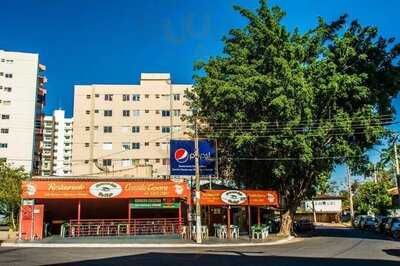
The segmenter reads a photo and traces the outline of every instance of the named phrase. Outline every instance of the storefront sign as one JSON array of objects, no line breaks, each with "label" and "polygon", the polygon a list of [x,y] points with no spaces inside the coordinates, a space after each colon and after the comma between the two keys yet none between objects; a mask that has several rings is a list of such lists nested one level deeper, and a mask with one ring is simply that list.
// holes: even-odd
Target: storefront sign
[{"label": "storefront sign", "polygon": [[131,202],[130,204],[130,208],[133,209],[175,209],[179,208],[180,204],[179,202],[168,203],[164,202]]},{"label": "storefront sign", "polygon": [[31,199],[37,199],[41,198],[46,199],[75,199],[79,198],[83,199],[98,198],[183,198],[189,198],[190,192],[189,188],[186,182],[160,181],[101,181],[97,180],[93,181],[87,180],[31,180],[22,184],[22,198]]},{"label": "storefront sign", "polygon": [[246,194],[240,191],[236,190],[228,190],[230,191],[226,191],[221,194],[221,200],[226,203],[230,205],[239,205],[243,203],[247,200],[247,198]]},{"label": "storefront sign", "polygon": [[201,192],[200,201],[202,205],[216,206],[233,205],[237,205],[266,206],[270,206],[279,207],[279,201],[278,192],[271,190],[209,190],[205,190]]},{"label": "storefront sign", "polygon": [[122,191],[122,187],[118,184],[114,182],[99,182],[90,186],[89,191],[92,195],[98,198],[112,198],[118,196]]},{"label": "storefront sign", "polygon": [[22,201],[22,205],[25,206],[30,205],[34,205],[34,200],[32,199],[33,200],[23,199]]},{"label": "storefront sign", "polygon": [[[195,176],[195,144],[193,140],[170,140],[170,153],[171,171],[171,175],[176,176]],[[199,143],[200,158],[199,163],[201,176],[207,176],[215,174],[215,153],[214,142],[210,140],[200,140]]]}]

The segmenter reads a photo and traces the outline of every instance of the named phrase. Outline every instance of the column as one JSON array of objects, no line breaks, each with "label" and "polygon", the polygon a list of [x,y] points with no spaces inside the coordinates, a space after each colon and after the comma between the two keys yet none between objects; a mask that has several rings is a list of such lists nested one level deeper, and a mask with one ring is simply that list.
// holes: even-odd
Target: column
[{"label": "column", "polygon": [[230,239],[231,237],[230,221],[230,206],[228,206],[227,213],[227,238]]},{"label": "column", "polygon": [[130,204],[130,200],[128,200],[128,219],[127,230],[127,234],[130,235],[130,230],[131,216],[131,212],[132,212]]},{"label": "column", "polygon": [[80,235],[80,228],[81,212],[81,200],[79,200],[78,203],[78,211],[77,216],[78,224],[77,233],[79,237]]}]

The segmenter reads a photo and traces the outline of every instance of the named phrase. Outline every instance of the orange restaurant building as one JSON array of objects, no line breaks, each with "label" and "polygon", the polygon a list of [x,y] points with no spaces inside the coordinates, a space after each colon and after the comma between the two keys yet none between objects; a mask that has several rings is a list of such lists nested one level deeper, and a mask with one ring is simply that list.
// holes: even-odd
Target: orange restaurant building
[{"label": "orange restaurant building", "polygon": [[[191,202],[191,192],[187,182],[183,181],[161,180],[145,180],[117,178],[108,179],[84,178],[38,177],[22,183],[22,203],[20,215],[20,239],[25,240],[41,239],[50,234],[59,234],[70,237],[89,236],[112,236],[180,234],[182,226],[188,223],[188,207]],[[260,190],[203,190],[200,202],[203,208],[203,217],[210,227],[215,223],[233,224],[238,216],[246,216],[248,227],[254,222],[260,223],[260,209],[265,207],[272,208],[279,208],[279,198],[276,191]]]}]

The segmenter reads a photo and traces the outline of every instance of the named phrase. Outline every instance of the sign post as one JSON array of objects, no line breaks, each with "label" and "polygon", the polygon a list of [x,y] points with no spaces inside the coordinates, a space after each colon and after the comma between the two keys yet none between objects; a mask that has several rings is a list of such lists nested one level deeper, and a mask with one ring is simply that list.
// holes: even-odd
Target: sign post
[{"label": "sign post", "polygon": [[200,160],[198,133],[197,122],[195,119],[195,169],[196,179],[195,177],[196,185],[196,242],[198,243],[202,243],[201,220],[201,215],[200,194],[200,165],[199,158]]}]

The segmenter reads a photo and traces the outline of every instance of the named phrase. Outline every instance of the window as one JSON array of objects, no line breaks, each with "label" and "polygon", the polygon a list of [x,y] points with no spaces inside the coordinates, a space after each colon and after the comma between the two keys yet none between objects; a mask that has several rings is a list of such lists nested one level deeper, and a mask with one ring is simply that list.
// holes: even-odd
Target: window
[{"label": "window", "polygon": [[163,160],[162,158],[162,164],[165,165],[169,165],[169,159],[164,158]]},{"label": "window", "polygon": [[106,133],[112,133],[112,126],[104,126],[103,128],[103,132]]},{"label": "window", "polygon": [[157,99],[161,97],[160,96],[159,94],[155,94],[155,98]]},{"label": "window", "polygon": [[132,161],[129,159],[122,159],[121,162],[121,166],[124,167],[128,167],[132,165]]},{"label": "window", "polygon": [[180,132],[181,131],[181,127],[179,126],[173,126],[172,129],[173,132]]},{"label": "window", "polygon": [[10,105],[11,103],[11,101],[10,100],[7,100],[3,101],[3,104],[6,105]]},{"label": "window", "polygon": [[132,133],[139,133],[140,131],[140,127],[138,126],[133,126],[132,129]]},{"label": "window", "polygon": [[130,115],[130,110],[124,110],[123,109],[122,114],[124,117],[129,117]]},{"label": "window", "polygon": [[156,114],[160,114],[160,110],[156,110],[155,112]]},{"label": "window", "polygon": [[122,145],[122,149],[125,150],[130,150],[130,143],[128,142],[123,142]]},{"label": "window", "polygon": [[112,150],[112,142],[104,142],[102,146],[103,150]]},{"label": "window", "polygon": [[9,92],[13,91],[12,90],[12,88],[10,87],[4,87],[4,91]]},{"label": "window", "polygon": [[90,130],[90,127],[85,127],[85,130],[88,131]]},{"label": "window", "polygon": [[85,143],[85,147],[89,147],[89,143]]},{"label": "window", "polygon": [[145,94],[145,98],[148,99],[149,98],[149,94]]},{"label": "window", "polygon": [[94,130],[98,130],[99,127],[98,126],[94,126]]},{"label": "window", "polygon": [[162,110],[162,117],[169,117],[170,115],[170,111],[168,110]]},{"label": "window", "polygon": [[132,110],[132,116],[140,116],[140,110]]},{"label": "window", "polygon": [[160,159],[155,159],[155,163],[160,163]]},{"label": "window", "polygon": [[181,112],[179,109],[174,109],[173,112],[173,116],[180,116]]},{"label": "window", "polygon": [[145,126],[145,130],[149,130],[149,126]]},{"label": "window", "polygon": [[179,101],[180,99],[180,94],[173,94],[173,97],[174,101]]},{"label": "window", "polygon": [[162,133],[170,133],[170,127],[163,126],[162,129]]},{"label": "window", "polygon": [[85,160],[84,163],[87,164],[89,163],[89,160]]},{"label": "window", "polygon": [[144,159],[144,162],[147,163],[149,162],[149,159]]},{"label": "window", "polygon": [[161,95],[163,100],[169,100],[170,95],[168,94],[163,94]]},{"label": "window", "polygon": [[3,134],[8,134],[9,133],[9,129],[7,128],[1,128],[0,132]]},{"label": "window", "polygon": [[10,119],[10,115],[6,114],[2,114],[1,117],[1,119],[5,120]]},{"label": "window", "polygon": [[6,73],[5,76],[5,78],[12,78],[13,76],[14,75],[10,73]]},{"label": "window", "polygon": [[98,98],[99,98],[99,94],[95,94],[95,97]]},{"label": "window", "polygon": [[140,149],[140,143],[136,142],[134,143],[132,143],[132,149]]},{"label": "window", "polygon": [[98,112],[99,114],[99,110],[97,109],[95,109],[94,112],[95,113],[97,114]]},{"label": "window", "polygon": [[111,166],[112,164],[112,160],[110,159],[103,159],[103,166]]},{"label": "window", "polygon": [[156,146],[160,146],[160,142],[156,142],[155,144]]},{"label": "window", "polygon": [[122,100],[125,101],[129,101],[130,99],[130,95],[128,94],[123,94],[122,96]]},{"label": "window", "polygon": [[149,142],[146,142],[145,141],[144,146],[149,146]]},{"label": "window", "polygon": [[113,97],[113,94],[105,94],[104,96],[104,100],[107,101],[112,101]]},{"label": "window", "polygon": [[111,117],[112,115],[112,110],[104,110],[104,116],[107,117]]},{"label": "window", "polygon": [[122,126],[121,128],[121,132],[124,133],[128,133],[129,132],[129,128],[131,127],[128,126]]},{"label": "window", "polygon": [[149,113],[149,110],[147,109],[146,108],[145,113]]},{"label": "window", "polygon": [[90,110],[86,110],[85,112],[86,114],[90,114]]},{"label": "window", "polygon": [[160,126],[156,126],[155,128],[156,130],[160,130]]},{"label": "window", "polygon": [[90,93],[89,95],[88,93],[86,96],[86,99],[90,99],[91,97]]},{"label": "window", "polygon": [[140,160],[138,159],[133,159],[132,161],[134,166],[135,165],[136,166],[140,164]]},{"label": "window", "polygon": [[135,101],[140,101],[140,94],[133,94],[132,96],[132,100]]}]

